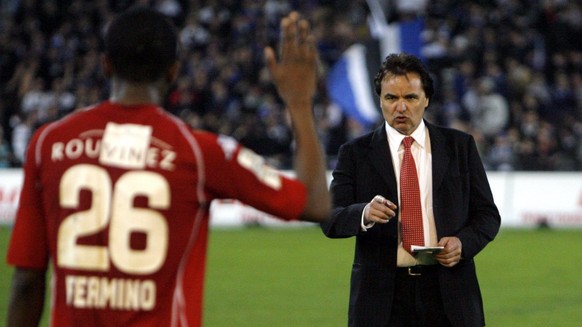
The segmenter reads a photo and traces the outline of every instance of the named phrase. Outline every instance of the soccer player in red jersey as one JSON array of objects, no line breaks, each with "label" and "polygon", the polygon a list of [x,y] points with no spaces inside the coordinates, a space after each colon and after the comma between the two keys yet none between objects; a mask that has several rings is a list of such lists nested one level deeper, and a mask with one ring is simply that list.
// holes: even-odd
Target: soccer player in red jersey
[{"label": "soccer player in red jersey", "polygon": [[202,301],[210,201],[219,198],[236,199],[285,220],[323,221],[328,217],[330,202],[325,175],[325,159],[318,141],[312,113],[312,99],[316,91],[317,54],[308,23],[294,12],[282,19],[279,59],[272,48],[265,48],[266,61],[277,89],[292,119],[296,142],[295,170],[296,178],[285,177],[265,164],[264,160],[229,137],[193,130],[159,106],[178,71],[176,30],[165,17],[151,9],[139,8],[124,12],[112,22],[105,37],[104,72],[112,81],[109,100],[79,110],[60,120],[40,128],[31,139],[24,169],[25,175],[19,208],[8,251],[8,263],[15,266],[7,326],[38,326],[44,302],[46,272],[50,263],[53,272],[51,280],[51,326],[200,326],[202,319]]}]

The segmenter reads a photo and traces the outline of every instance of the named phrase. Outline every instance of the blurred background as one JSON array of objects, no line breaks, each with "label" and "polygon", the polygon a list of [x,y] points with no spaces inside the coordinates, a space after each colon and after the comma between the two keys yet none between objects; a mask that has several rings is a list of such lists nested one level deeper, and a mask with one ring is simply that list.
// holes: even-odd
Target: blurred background
[{"label": "blurred background", "polygon": [[[233,136],[246,146],[267,157],[272,164],[283,169],[290,168],[291,133],[286,116],[264,66],[263,47],[277,43],[279,19],[291,10],[299,10],[312,24],[321,55],[321,82],[314,109],[331,170],[340,144],[377,126],[379,121],[363,121],[352,115],[329,96],[329,73],[348,48],[355,44],[363,44],[369,49],[382,41],[382,27],[418,21],[418,33],[404,37],[419,39],[418,53],[428,65],[436,82],[437,91],[425,115],[430,121],[464,130],[475,136],[487,169],[491,171],[576,171],[582,167],[582,9],[579,1],[549,0],[525,1],[513,0],[433,1],[419,0],[291,1],[281,0],[245,1],[223,0],[208,1],[164,0],[145,1],[79,0],[1,0],[0,12],[0,167],[20,167],[30,134],[42,124],[59,118],[77,108],[93,104],[107,97],[108,85],[100,70],[101,35],[112,15],[136,3],[150,5],[171,17],[180,30],[182,72],[166,103],[166,108],[195,127]],[[385,54],[380,51],[377,58],[367,61],[372,78]]]}]

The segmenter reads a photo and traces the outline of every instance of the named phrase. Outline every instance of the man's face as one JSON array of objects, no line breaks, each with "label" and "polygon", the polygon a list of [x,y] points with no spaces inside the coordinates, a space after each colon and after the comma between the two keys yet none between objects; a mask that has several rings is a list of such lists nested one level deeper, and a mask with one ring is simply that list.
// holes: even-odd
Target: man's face
[{"label": "man's face", "polygon": [[424,112],[428,105],[429,101],[424,92],[421,80],[419,75],[415,73],[409,73],[405,75],[397,75],[389,74],[385,76],[381,84],[380,104],[383,116],[387,123],[402,134],[407,135],[411,135],[418,126],[423,118]]}]

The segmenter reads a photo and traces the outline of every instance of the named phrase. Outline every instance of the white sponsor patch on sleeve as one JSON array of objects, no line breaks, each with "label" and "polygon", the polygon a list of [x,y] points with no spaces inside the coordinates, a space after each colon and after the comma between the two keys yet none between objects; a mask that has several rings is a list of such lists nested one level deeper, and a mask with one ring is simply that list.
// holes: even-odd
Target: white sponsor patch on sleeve
[{"label": "white sponsor patch on sleeve", "polygon": [[237,158],[237,162],[243,167],[249,170],[254,173],[259,180],[266,185],[276,190],[281,189],[282,185],[281,177],[278,171],[272,167],[266,164],[264,158],[250,150],[245,148],[241,148]]},{"label": "white sponsor patch on sleeve", "polygon": [[112,166],[130,169],[141,169],[146,167],[147,152],[150,145],[152,130],[151,126],[132,124],[117,124],[109,122],[106,126],[101,145],[99,157],[99,162],[104,165]]},{"label": "white sponsor patch on sleeve", "polygon": [[218,143],[221,147],[224,153],[227,160],[231,160],[233,154],[237,148],[238,146],[238,142],[233,138],[229,136],[221,135],[219,135],[218,139]]}]

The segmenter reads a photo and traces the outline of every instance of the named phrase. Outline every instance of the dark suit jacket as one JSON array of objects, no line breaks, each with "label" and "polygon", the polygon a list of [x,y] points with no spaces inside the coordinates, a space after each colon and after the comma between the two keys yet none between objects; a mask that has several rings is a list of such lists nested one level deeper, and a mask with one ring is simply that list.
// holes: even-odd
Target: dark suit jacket
[{"label": "dark suit jacket", "polygon": [[[395,279],[397,244],[397,220],[393,219],[386,224],[377,224],[366,232],[362,232],[360,227],[362,211],[367,203],[378,193],[398,205],[397,186],[384,123],[376,130],[343,145],[340,149],[331,184],[334,208],[329,222],[322,224],[323,232],[330,238],[356,237],[354,262],[352,270],[349,309],[349,326],[386,327],[390,316]],[[440,127],[425,122],[429,132],[432,152],[433,196],[433,209],[438,239],[447,236],[457,236],[462,243],[462,260],[452,268],[439,266],[439,282],[445,311],[454,326],[484,326],[483,306],[473,258],[496,236],[500,225],[500,216],[493,199],[488,180],[472,136],[456,130]]]}]

